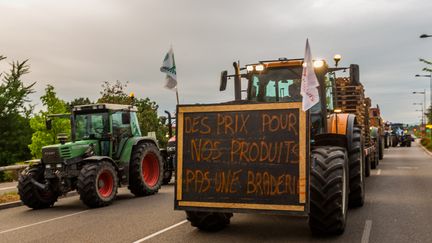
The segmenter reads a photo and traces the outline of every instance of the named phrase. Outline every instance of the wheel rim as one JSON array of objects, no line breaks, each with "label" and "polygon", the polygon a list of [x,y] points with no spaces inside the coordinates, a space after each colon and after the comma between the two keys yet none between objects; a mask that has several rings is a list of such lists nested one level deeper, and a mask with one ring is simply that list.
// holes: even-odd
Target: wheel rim
[{"label": "wheel rim", "polygon": [[106,198],[110,196],[112,194],[114,186],[114,181],[113,176],[111,172],[107,170],[104,170],[99,176],[97,182],[98,189],[99,193],[101,196]]},{"label": "wheel rim", "polygon": [[144,157],[142,161],[142,174],[144,181],[148,186],[152,187],[156,185],[158,181],[159,177],[159,163],[157,158],[155,154],[151,153],[147,153]]}]

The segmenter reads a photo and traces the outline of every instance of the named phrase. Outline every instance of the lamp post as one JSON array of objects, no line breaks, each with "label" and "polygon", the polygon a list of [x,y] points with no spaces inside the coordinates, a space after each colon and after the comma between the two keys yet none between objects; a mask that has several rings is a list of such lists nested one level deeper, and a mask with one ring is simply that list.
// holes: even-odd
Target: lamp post
[{"label": "lamp post", "polygon": [[[423,119],[423,118],[425,114],[424,115],[426,100],[426,92],[424,88],[424,91],[415,91],[411,93],[416,94],[422,94],[424,97],[424,101],[422,105],[423,105],[422,108],[423,112],[422,113],[422,134],[425,134],[426,131],[425,130],[424,121],[427,119]],[[417,104],[416,102],[415,104]]]},{"label": "lamp post", "polygon": [[423,127],[424,123],[424,112],[423,103],[419,102],[420,103],[413,103],[413,105],[419,105],[421,106],[421,110],[415,110],[417,111],[421,111],[421,124]]},{"label": "lamp post", "polygon": [[[416,74],[415,77],[426,77],[430,78],[430,104],[429,102],[430,106],[429,107],[431,110],[432,112],[432,71],[431,74],[427,75],[424,75]],[[426,105],[425,106],[425,113],[427,112]],[[425,119],[425,123],[428,123],[427,119]]]}]

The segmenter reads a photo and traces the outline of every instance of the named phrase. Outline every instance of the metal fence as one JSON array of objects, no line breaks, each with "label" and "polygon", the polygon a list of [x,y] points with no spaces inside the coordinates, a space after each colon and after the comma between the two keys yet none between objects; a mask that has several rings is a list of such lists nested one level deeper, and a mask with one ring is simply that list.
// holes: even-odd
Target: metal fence
[{"label": "metal fence", "polygon": [[18,172],[23,170],[29,166],[29,164],[33,163],[37,163],[41,161],[37,159],[35,160],[31,160],[25,161],[25,164],[13,165],[0,167],[0,172],[7,171],[18,171]]}]

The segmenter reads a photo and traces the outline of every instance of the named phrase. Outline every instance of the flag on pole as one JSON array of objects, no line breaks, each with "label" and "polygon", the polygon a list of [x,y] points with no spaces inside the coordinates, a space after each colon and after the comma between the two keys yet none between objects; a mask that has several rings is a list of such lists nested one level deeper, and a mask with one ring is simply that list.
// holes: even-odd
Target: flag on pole
[{"label": "flag on pole", "polygon": [[172,47],[171,47],[167,54],[166,54],[161,68],[160,69],[161,72],[166,73],[166,79],[167,83],[166,83],[165,87],[169,89],[175,89],[177,85],[176,71],[176,67],[175,63],[173,50]]},{"label": "flag on pole", "polygon": [[302,106],[303,111],[306,111],[319,102],[319,93],[318,89],[319,85],[314,69],[309,43],[307,38],[306,45],[305,54],[303,68],[301,84]]}]

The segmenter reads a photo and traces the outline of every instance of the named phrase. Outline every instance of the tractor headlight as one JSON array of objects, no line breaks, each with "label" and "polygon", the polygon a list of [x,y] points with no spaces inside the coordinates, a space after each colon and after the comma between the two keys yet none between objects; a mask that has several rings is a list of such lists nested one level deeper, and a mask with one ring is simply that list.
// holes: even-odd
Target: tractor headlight
[{"label": "tractor headlight", "polygon": [[255,68],[255,70],[259,72],[264,70],[264,65],[263,65],[259,64],[261,65],[256,65]]},{"label": "tractor headlight", "polygon": [[62,168],[62,164],[56,164],[56,168]]},{"label": "tractor headlight", "polygon": [[319,68],[324,66],[324,61],[322,60],[315,60],[313,63],[313,64],[315,68]]},{"label": "tractor headlight", "polygon": [[246,68],[248,72],[252,72],[254,69],[255,68],[251,65],[247,65],[249,66],[246,66]]},{"label": "tractor headlight", "polygon": [[45,167],[46,169],[50,169],[51,167],[51,165],[50,164],[46,164]]}]

